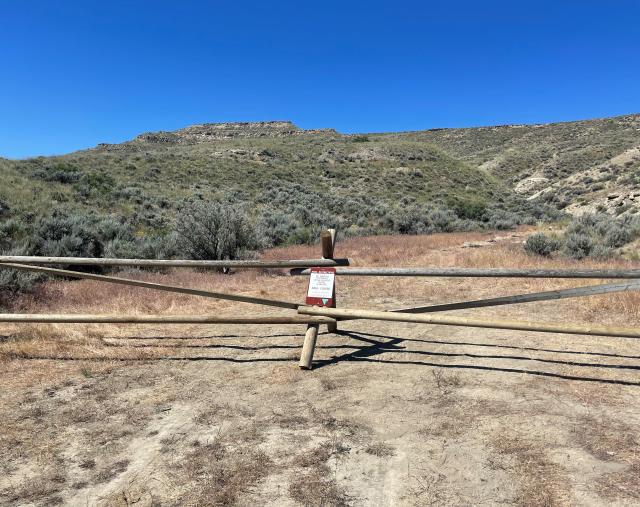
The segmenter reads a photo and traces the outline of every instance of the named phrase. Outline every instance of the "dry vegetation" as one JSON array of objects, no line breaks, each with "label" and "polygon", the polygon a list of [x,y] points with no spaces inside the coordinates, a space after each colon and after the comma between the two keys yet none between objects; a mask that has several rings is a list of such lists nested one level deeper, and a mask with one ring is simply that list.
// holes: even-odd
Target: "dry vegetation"
[{"label": "dry vegetation", "polygon": [[[303,330],[298,326],[192,326],[2,325],[0,329],[0,420],[0,505],[457,505],[634,505],[640,500],[640,414],[640,345],[632,340],[351,321],[339,335],[321,334],[313,372],[300,372],[296,365]],[[535,258],[522,254],[521,243],[528,231],[512,233],[447,234],[350,239],[338,244],[338,254],[351,257],[357,265],[548,267],[575,267],[576,261]],[[83,281],[49,281],[35,294],[19,300],[19,312],[238,314],[253,307]],[[338,279],[338,305],[345,307],[389,308],[543,290],[596,282],[559,280],[348,278]],[[627,325],[640,325],[640,295],[629,293],[463,312],[531,320],[604,322]],[[303,297],[307,280],[274,271],[242,271],[231,275],[178,270],[165,273],[126,273],[147,280],[296,300]],[[298,246],[266,251],[266,258],[300,258],[312,255],[318,247]],[[638,267],[630,261],[582,261],[579,266]]]}]

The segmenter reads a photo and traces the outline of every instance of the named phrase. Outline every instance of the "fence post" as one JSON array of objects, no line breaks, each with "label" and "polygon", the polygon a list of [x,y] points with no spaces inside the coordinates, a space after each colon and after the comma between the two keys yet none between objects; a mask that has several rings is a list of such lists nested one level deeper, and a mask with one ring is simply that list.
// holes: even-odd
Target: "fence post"
[{"label": "fence post", "polygon": [[306,332],[303,347],[300,358],[299,367],[303,369],[311,369],[316,342],[319,328],[319,324],[308,324]]},{"label": "fence post", "polygon": [[[322,257],[325,259],[333,259],[334,255],[336,236],[336,229],[330,229],[322,231],[321,235]],[[327,329],[329,333],[334,333],[338,331],[337,322],[327,324]],[[336,307],[336,295],[334,292],[334,296],[331,307],[334,308]]]},{"label": "fence post", "polygon": [[[311,369],[319,328],[319,324],[309,324],[307,327],[299,364],[299,367],[303,369]],[[336,233],[335,229],[329,229],[321,232],[320,239],[323,259],[333,259]],[[329,323],[327,327],[329,332],[337,332],[337,327],[335,323]],[[332,307],[335,307],[335,293],[334,295]]]}]

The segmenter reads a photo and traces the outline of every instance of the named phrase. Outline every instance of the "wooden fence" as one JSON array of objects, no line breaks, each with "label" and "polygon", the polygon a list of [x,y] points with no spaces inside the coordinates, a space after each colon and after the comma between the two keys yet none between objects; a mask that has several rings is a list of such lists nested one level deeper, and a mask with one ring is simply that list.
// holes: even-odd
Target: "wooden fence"
[{"label": "wooden fence", "polygon": [[[211,261],[84,258],[16,256],[0,256],[0,268],[11,269],[125,285],[149,289],[294,310],[294,314],[286,316],[225,317],[211,315],[145,315],[29,314],[0,314],[0,322],[29,323],[99,323],[134,324],[160,323],[171,324],[228,324],[307,325],[299,365],[303,369],[311,369],[320,324],[327,326],[329,332],[337,332],[339,321],[361,319],[513,330],[631,338],[640,338],[640,328],[610,326],[606,325],[516,321],[496,319],[480,319],[455,316],[422,314],[462,309],[489,307],[640,290],[640,270],[594,269],[521,269],[473,268],[388,268],[350,267],[349,258],[334,258],[336,231],[331,229],[322,232],[320,237],[321,257],[316,259],[280,260],[274,261],[256,260]],[[131,267],[218,268],[248,269],[289,268],[291,276],[309,275],[313,267],[333,267],[337,276],[471,277],[575,278],[580,279],[625,279],[624,282],[600,284],[557,290],[382,311],[317,307],[295,302],[190,288],[50,267],[50,265]]]}]

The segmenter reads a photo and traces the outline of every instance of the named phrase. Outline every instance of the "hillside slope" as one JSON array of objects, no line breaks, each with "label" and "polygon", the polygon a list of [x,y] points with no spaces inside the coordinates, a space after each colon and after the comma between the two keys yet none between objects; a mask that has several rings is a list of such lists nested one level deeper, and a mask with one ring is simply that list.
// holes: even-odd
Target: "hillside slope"
[{"label": "hillside slope", "polygon": [[383,232],[422,232],[483,227],[504,227],[545,217],[545,206],[576,212],[599,209],[618,214],[635,212],[640,203],[640,115],[545,125],[488,127],[384,134],[344,135],[330,129],[304,130],[287,121],[196,125],[175,131],[147,133],[121,144],[107,144],[61,156],[12,161],[0,159],[0,214],[30,218],[56,210],[87,215],[115,214],[134,224],[141,234],[150,231],[161,233],[170,227],[176,211],[192,199],[224,200],[244,207],[264,229],[282,229],[272,243],[305,241],[321,226],[336,226],[351,234]]},{"label": "hillside slope", "polygon": [[[304,131],[287,122],[266,122],[258,124],[213,124],[189,127],[178,131],[144,134],[124,144],[106,145],[57,157],[42,157],[0,164],[1,177],[6,183],[0,190],[0,198],[10,209],[40,214],[56,207],[83,213],[114,213],[128,217],[142,228],[162,228],[168,226],[176,210],[190,199],[222,200],[243,205],[265,228],[286,222],[285,241],[298,238],[321,226],[337,226],[354,234],[378,230],[410,232],[411,224],[420,223],[427,231],[428,213],[458,208],[460,219],[475,219],[484,212],[487,220],[515,207],[511,202],[509,189],[493,176],[445,153],[438,147],[418,141],[399,139],[371,139],[342,135],[330,130]],[[458,219],[450,213],[442,219],[449,221]]]},{"label": "hillside slope", "polygon": [[637,209],[640,205],[640,114],[612,118],[540,125],[520,125],[457,129],[445,129],[380,136],[429,143],[440,147],[450,155],[503,180],[516,192],[530,199],[540,198],[573,213],[600,209],[617,214],[631,208]]}]

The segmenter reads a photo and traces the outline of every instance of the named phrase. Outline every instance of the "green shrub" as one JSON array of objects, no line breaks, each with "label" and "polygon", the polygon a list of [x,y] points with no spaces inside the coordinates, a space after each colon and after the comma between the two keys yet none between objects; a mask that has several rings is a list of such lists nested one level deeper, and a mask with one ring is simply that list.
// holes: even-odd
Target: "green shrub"
[{"label": "green shrub", "polygon": [[255,232],[246,215],[232,205],[199,201],[186,206],[178,215],[175,226],[176,246],[180,255],[190,259],[205,260],[231,260],[243,257],[258,247]]},{"label": "green shrub", "polygon": [[285,213],[268,208],[263,210],[260,216],[257,227],[257,235],[260,245],[265,248],[269,248],[287,243],[295,243],[294,239],[296,232],[300,224],[293,219],[290,214]]},{"label": "green shrub", "polygon": [[485,219],[485,214],[487,211],[487,203],[481,200],[472,198],[460,198],[458,199],[453,199],[448,202],[449,205],[459,218],[470,220],[481,221]]},{"label": "green shrub", "polygon": [[606,233],[603,240],[605,246],[613,248],[617,248],[622,246],[628,243],[633,239],[631,230],[623,227],[619,225],[615,225]]},{"label": "green shrub", "polygon": [[[30,292],[33,289],[36,282],[41,279],[41,275],[37,275],[32,273],[19,271],[7,268],[0,268],[0,308],[10,308],[16,297],[21,294]],[[15,249],[11,250],[0,250],[3,255],[24,255],[26,252],[22,249]]]},{"label": "green shrub", "polygon": [[547,257],[560,248],[560,244],[558,240],[543,233],[537,233],[528,237],[524,244],[524,250],[530,254],[543,256]]},{"label": "green shrub", "polygon": [[28,245],[30,255],[48,256],[101,257],[103,252],[103,244],[94,223],[82,216],[55,213],[51,216],[38,218]]},{"label": "green shrub", "polygon": [[609,259],[615,256],[615,249],[605,245],[600,244],[596,244],[593,248],[590,253],[590,257],[598,259]]},{"label": "green shrub", "polygon": [[57,163],[53,165],[45,167],[37,167],[32,171],[31,176],[35,178],[50,182],[56,182],[64,184],[72,184],[77,182],[81,179],[82,174],[79,169],[69,164],[61,163]]},{"label": "green shrub", "polygon": [[429,214],[429,220],[433,228],[434,232],[453,232],[456,228],[457,217],[451,210],[445,209],[439,209],[435,210]]},{"label": "green shrub", "polygon": [[12,269],[0,268],[0,308],[8,308],[18,295],[31,291],[38,279],[37,275],[31,273],[23,272]]},{"label": "green shrub", "polygon": [[[585,214],[575,218],[568,224],[562,237],[558,242],[557,249],[561,249],[564,255],[577,259],[589,257],[604,259],[614,256],[617,249],[629,243],[640,236],[640,219],[634,216],[628,215],[617,217],[602,213]],[[543,241],[536,234],[530,237],[525,244],[524,250],[530,253],[544,252],[546,249]]]},{"label": "green shrub", "polygon": [[592,252],[594,248],[594,242],[588,235],[577,232],[573,232],[566,237],[563,252],[569,257],[576,259],[582,259],[588,257]]}]

